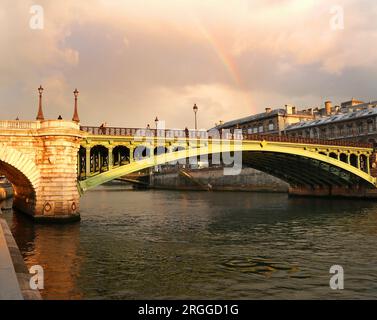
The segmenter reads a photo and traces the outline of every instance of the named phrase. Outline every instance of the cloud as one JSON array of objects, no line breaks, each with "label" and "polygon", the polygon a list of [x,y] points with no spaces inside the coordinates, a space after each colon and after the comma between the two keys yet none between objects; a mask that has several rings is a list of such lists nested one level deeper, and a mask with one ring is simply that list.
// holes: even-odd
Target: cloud
[{"label": "cloud", "polygon": [[[210,127],[216,122],[261,111],[267,106],[275,107],[287,103],[307,105],[319,104],[325,99],[341,100],[352,96],[373,99],[374,90],[370,83],[376,80],[377,53],[373,48],[377,35],[376,23],[374,17],[377,12],[377,4],[371,0],[361,2],[354,0],[309,0],[305,1],[291,0],[239,0],[230,2],[225,0],[141,1],[120,0],[62,1],[39,0],[45,11],[45,27],[42,31],[29,29],[30,7],[35,2],[27,0],[14,1],[3,0],[0,5],[0,17],[3,27],[0,31],[0,91],[1,97],[0,112],[3,118],[34,118],[36,110],[36,88],[41,84],[45,86],[46,115],[54,117],[60,114],[70,119],[72,111],[72,91],[77,86],[80,91],[80,116],[86,124],[96,124],[106,120],[109,124],[129,126],[143,126],[158,114],[171,126],[178,127],[189,125],[193,103],[200,105],[200,123],[202,127]],[[333,31],[329,26],[332,5],[341,5],[344,10],[345,30]]]}]

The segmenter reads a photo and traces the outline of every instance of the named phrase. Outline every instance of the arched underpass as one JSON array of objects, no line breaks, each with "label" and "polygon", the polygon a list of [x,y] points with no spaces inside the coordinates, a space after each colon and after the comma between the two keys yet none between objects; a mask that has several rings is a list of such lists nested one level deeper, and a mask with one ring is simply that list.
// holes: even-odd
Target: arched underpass
[{"label": "arched underpass", "polygon": [[267,152],[244,152],[242,157],[244,165],[272,175],[279,178],[294,187],[308,187],[312,188],[319,187],[351,187],[357,185],[361,185],[367,187],[374,187],[369,182],[341,168],[319,160],[290,154]]},{"label": "arched underpass", "polygon": [[0,145],[0,175],[4,175],[12,184],[14,191],[14,198],[13,205],[21,211],[33,215],[37,206],[38,206],[37,192],[40,186],[40,171],[34,162],[27,156],[16,149],[6,146]]},{"label": "arched underpass", "polygon": [[19,170],[13,166],[5,162],[0,160],[0,175],[4,175],[11,183],[13,187],[14,193],[14,206],[24,212],[31,212],[35,209],[36,199],[36,193],[34,188],[32,184],[28,178]]}]

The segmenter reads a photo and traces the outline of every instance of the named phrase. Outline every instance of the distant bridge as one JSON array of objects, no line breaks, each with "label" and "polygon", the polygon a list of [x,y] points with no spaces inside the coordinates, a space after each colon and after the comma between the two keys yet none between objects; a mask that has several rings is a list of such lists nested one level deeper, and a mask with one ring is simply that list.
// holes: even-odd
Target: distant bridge
[{"label": "distant bridge", "polygon": [[377,197],[377,182],[376,155],[372,145],[351,142],[319,140],[273,136],[248,135],[199,131],[116,128],[80,127],[77,122],[61,120],[17,121],[0,121],[0,174],[4,174],[13,183],[15,190],[15,206],[37,219],[77,219],[79,215],[79,199],[81,193],[104,183],[138,171],[159,165],[172,164],[178,161],[185,164],[185,159],[207,156],[210,163],[221,158],[227,153],[228,158],[242,159],[242,165],[254,168],[275,176],[289,183],[291,194],[344,196],[357,197]]}]

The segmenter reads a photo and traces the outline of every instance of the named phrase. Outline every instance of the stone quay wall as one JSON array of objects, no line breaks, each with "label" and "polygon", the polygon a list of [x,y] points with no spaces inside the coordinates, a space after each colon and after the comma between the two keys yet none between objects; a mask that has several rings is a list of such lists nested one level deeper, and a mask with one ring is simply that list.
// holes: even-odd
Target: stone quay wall
[{"label": "stone quay wall", "polygon": [[0,284],[1,282],[0,291],[0,300],[40,300],[41,296],[38,290],[32,290],[30,287],[30,281],[31,275],[28,270],[17,245],[7,224],[3,217],[0,208]]},{"label": "stone quay wall", "polygon": [[157,189],[191,190],[208,190],[208,185],[210,185],[212,190],[217,191],[243,191],[266,192],[288,192],[289,185],[283,181],[260,171],[250,168],[246,168],[242,169],[241,174],[232,176],[230,175],[224,175],[223,168],[202,168],[204,169],[186,170],[193,179],[192,180],[180,174],[177,169],[173,172],[161,173],[155,173],[151,175],[150,182],[150,187]]}]

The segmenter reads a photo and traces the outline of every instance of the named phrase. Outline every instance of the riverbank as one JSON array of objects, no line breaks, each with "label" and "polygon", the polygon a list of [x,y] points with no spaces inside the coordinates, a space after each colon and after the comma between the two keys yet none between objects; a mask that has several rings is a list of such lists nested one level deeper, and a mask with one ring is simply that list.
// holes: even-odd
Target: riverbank
[{"label": "riverbank", "polygon": [[1,285],[0,290],[0,300],[40,300],[41,296],[39,292],[32,289],[31,291],[29,282],[31,277],[19,249],[7,224],[7,223],[3,217],[0,208],[0,281]]}]

